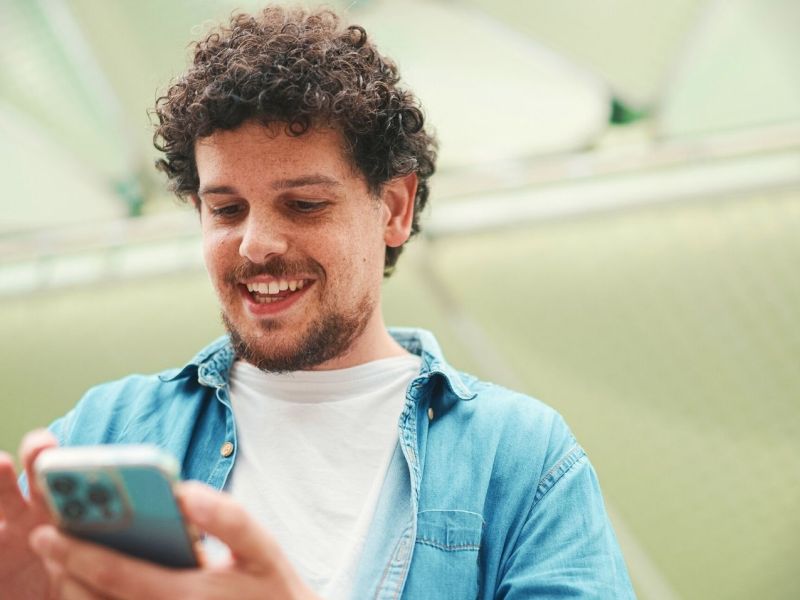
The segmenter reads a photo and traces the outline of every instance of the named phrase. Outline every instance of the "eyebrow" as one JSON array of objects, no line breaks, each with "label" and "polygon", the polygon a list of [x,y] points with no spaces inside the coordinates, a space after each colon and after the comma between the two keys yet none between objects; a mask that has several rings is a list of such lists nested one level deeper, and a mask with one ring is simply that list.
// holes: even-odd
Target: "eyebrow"
[{"label": "eyebrow", "polygon": [[[273,190],[283,190],[314,185],[325,185],[339,187],[343,185],[336,179],[323,175],[314,174],[295,178],[278,180],[273,182],[271,186]],[[234,195],[239,193],[235,187],[227,185],[210,185],[208,186],[202,186],[198,191],[198,196],[203,196],[209,194],[229,194]]]},{"label": "eyebrow", "polygon": [[338,187],[343,186],[337,179],[327,176],[319,174],[309,175],[291,179],[278,180],[271,185],[274,190],[279,190],[314,185],[330,185]]}]

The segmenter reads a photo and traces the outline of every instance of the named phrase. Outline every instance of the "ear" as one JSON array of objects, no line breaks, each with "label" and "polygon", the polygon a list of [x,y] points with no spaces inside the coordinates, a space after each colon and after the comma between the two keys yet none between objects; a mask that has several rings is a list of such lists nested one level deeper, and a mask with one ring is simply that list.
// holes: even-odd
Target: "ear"
[{"label": "ear", "polygon": [[384,241],[388,247],[399,247],[407,241],[410,235],[414,211],[414,206],[418,182],[416,172],[411,174],[395,178],[385,183],[381,193],[381,199],[383,204],[384,222]]}]

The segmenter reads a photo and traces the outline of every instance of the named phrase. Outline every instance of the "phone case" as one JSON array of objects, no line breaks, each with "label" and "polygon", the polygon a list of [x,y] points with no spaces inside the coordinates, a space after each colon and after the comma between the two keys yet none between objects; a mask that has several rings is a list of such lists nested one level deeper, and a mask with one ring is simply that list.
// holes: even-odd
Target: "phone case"
[{"label": "phone case", "polygon": [[186,525],[172,491],[172,485],[177,480],[178,466],[175,460],[155,447],[141,446],[95,446],[55,449],[44,452],[36,462],[37,477],[60,528],[70,535],[110,547],[132,556],[176,568],[193,567],[199,565],[194,550],[195,537]]}]

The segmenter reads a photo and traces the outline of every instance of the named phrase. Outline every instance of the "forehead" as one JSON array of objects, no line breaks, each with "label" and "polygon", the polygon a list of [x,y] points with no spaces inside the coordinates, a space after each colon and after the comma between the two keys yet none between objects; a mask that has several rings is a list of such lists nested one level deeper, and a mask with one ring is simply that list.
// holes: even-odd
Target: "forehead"
[{"label": "forehead", "polygon": [[287,135],[284,123],[261,124],[255,121],[248,121],[233,130],[219,130],[195,143],[195,159],[201,184],[222,178],[246,176],[250,179],[267,179],[306,174],[311,171],[340,179],[359,177],[344,149],[344,138],[337,129],[313,127],[299,136]]}]

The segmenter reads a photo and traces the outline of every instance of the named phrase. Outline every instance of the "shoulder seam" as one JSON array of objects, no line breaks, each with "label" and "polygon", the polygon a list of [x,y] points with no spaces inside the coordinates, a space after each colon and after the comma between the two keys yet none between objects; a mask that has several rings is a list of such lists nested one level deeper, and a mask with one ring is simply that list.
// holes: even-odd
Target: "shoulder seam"
[{"label": "shoulder seam", "polygon": [[555,486],[557,482],[579,462],[586,454],[582,447],[576,443],[572,447],[565,456],[560,459],[554,466],[550,468],[544,476],[539,481],[531,510],[536,506],[541,499]]}]

